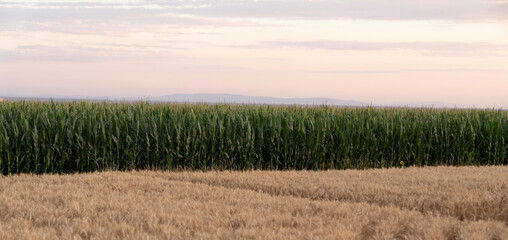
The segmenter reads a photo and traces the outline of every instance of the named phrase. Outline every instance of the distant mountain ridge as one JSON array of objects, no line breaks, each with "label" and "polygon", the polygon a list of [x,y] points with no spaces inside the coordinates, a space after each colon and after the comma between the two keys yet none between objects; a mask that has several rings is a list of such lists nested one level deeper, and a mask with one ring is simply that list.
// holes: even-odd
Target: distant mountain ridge
[{"label": "distant mountain ridge", "polygon": [[[315,105],[341,106],[364,107],[368,106],[375,107],[396,107],[449,109],[469,109],[466,107],[458,107],[455,104],[442,102],[420,102],[406,103],[402,102],[382,105],[378,104],[369,104],[362,102],[351,100],[342,100],[330,98],[281,98],[257,96],[252,96],[228,94],[174,94],[170,95],[139,98],[130,97],[124,98],[115,97],[111,98],[105,97],[85,97],[81,96],[71,97],[49,97],[45,96],[37,97],[16,97],[0,96],[0,102],[5,101],[49,101],[64,102],[83,101],[100,102],[104,101],[109,102],[135,102],[139,101],[158,102],[181,103],[201,103],[218,104],[222,103],[235,104],[245,104],[260,105],[264,104],[277,105]],[[469,108],[477,108],[473,106]]]},{"label": "distant mountain ridge", "polygon": [[150,101],[174,102],[203,103],[210,103],[214,104],[221,103],[246,104],[262,104],[285,105],[319,105],[342,106],[367,106],[368,104],[362,102],[351,100],[343,100],[328,98],[281,98],[258,96],[252,96],[228,94],[174,94],[170,95],[157,97],[151,97]]}]

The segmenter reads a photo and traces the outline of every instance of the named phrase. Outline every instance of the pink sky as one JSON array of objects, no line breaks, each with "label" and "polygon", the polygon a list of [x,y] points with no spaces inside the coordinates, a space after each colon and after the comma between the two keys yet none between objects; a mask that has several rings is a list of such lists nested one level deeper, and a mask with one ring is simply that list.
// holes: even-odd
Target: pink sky
[{"label": "pink sky", "polygon": [[324,97],[354,100],[383,105],[444,103],[464,107],[508,107],[508,1],[467,0],[463,1],[411,0],[376,1],[372,0],[328,1],[231,1],[207,0],[194,3],[187,1],[90,1],[0,1],[0,96],[89,97],[117,98],[159,96],[177,93],[221,93],[281,97]]}]

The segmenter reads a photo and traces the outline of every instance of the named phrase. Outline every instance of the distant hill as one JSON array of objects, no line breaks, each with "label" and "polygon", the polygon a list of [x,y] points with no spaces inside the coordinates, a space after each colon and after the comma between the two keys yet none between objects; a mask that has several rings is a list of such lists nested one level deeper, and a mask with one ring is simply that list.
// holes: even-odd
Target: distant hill
[{"label": "distant hill", "polygon": [[[136,98],[132,97],[128,98],[88,97],[83,97],[79,96],[73,97],[9,97],[4,96],[0,97],[0,102],[5,101],[15,101],[19,100],[32,101],[47,101],[64,102],[81,101],[100,102],[104,101],[109,102],[134,102],[138,101],[161,102],[184,103],[206,103],[215,104],[219,103],[242,104],[260,104],[283,105],[318,105],[341,106],[348,106],[359,107],[363,106],[382,107],[391,107],[428,108],[445,109],[443,108],[454,109],[461,108],[452,103],[438,102],[401,102],[383,105],[375,104],[369,104],[362,102],[351,100],[342,100],[330,98],[281,98],[257,96],[251,96],[227,94],[175,94],[171,95],[144,98]],[[468,108],[479,108],[472,106]],[[467,107],[462,107],[462,109],[467,109]]]},{"label": "distant hill", "polygon": [[341,100],[329,98],[281,98],[257,96],[251,96],[227,94],[174,94],[170,95],[157,97],[151,97],[149,101],[176,102],[201,103],[223,103],[246,104],[262,104],[285,105],[290,105],[294,104],[301,105],[320,105],[343,106],[367,106],[368,104],[361,102],[350,100]]}]

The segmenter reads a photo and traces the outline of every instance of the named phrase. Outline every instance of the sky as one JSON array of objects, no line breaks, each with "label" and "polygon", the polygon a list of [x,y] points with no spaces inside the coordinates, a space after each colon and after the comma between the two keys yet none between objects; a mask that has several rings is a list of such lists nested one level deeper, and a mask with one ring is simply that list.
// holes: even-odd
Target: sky
[{"label": "sky", "polygon": [[439,104],[461,107],[491,107],[508,109],[508,0],[342,0],[338,1],[316,0],[182,0],[80,1],[60,0],[32,1],[28,0],[6,1],[0,0],[0,96],[11,97],[143,98],[180,93],[221,93],[292,98],[305,97],[322,97],[360,101],[380,105]]}]

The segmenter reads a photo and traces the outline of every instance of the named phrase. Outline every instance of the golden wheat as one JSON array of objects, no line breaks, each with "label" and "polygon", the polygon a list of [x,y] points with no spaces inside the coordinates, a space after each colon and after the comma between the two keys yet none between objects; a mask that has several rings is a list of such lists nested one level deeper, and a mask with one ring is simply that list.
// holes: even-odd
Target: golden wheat
[{"label": "golden wheat", "polygon": [[185,172],[168,174],[158,173],[166,179],[199,183],[236,189],[237,188],[246,189],[278,196],[292,196],[317,200],[352,202],[356,203],[364,202],[381,206],[394,206],[405,209],[418,211],[422,213],[455,217],[460,220],[496,220],[508,224],[508,166],[497,166],[495,167],[432,167],[420,168],[412,167],[408,168],[374,169],[358,171],[296,171],[274,172],[261,171],[245,172]]},{"label": "golden wheat", "polygon": [[[439,167],[435,168],[422,168],[332,171],[272,172],[261,171],[245,172],[158,172],[150,171],[128,172],[108,172],[67,175],[14,175],[0,177],[0,239],[238,239],[508,239],[506,219],[506,205],[508,167]],[[461,212],[471,212],[462,217]],[[499,203],[498,194],[503,200]]]}]

